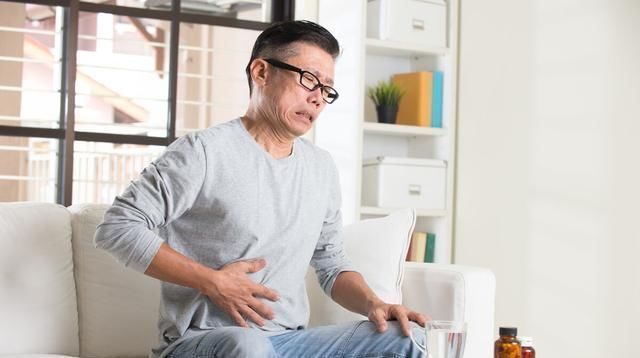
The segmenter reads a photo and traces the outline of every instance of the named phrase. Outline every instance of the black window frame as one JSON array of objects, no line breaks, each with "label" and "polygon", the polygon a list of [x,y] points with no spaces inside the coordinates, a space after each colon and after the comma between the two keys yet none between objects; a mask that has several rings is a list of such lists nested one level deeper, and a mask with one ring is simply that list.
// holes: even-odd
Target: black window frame
[{"label": "black window frame", "polygon": [[[73,175],[74,145],[75,141],[103,142],[110,143],[167,146],[176,139],[176,130],[177,84],[180,25],[185,23],[256,30],[263,30],[274,22],[294,19],[294,10],[295,0],[272,0],[271,22],[264,22],[238,19],[198,13],[185,12],[181,11],[181,0],[172,0],[171,10],[162,10],[97,3],[85,2],[78,0],[0,0],[6,2],[63,7],[63,39],[61,64],[62,72],[60,90],[59,128],[46,128],[0,125],[0,136],[27,137],[58,139],[59,143],[58,152],[56,203],[66,206],[72,205],[73,191]],[[169,51],[169,71],[167,131],[164,137],[80,131],[75,131],[75,111],[68,108],[75,109],[76,60],[78,44],[78,22],[80,12],[99,13],[108,13],[116,15],[162,20],[170,22]]]}]

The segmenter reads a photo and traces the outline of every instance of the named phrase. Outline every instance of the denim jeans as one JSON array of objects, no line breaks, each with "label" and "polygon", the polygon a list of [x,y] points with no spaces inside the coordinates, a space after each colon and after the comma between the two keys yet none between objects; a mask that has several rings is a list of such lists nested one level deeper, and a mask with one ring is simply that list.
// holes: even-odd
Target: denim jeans
[{"label": "denim jeans", "polygon": [[[399,324],[395,321],[388,322],[388,328],[384,333],[378,333],[375,329],[375,325],[367,320],[339,325],[324,326],[307,329],[288,331],[284,333],[270,336],[259,330],[237,327],[227,327],[214,329],[208,332],[184,341],[177,346],[168,356],[175,358],[215,358],[230,357],[234,358],[253,357],[261,358],[288,357],[294,358],[307,357],[324,357],[328,358],[341,357],[349,358],[366,357],[421,357],[421,352],[410,339],[402,334]],[[416,323],[411,323],[413,327],[417,327]]]}]

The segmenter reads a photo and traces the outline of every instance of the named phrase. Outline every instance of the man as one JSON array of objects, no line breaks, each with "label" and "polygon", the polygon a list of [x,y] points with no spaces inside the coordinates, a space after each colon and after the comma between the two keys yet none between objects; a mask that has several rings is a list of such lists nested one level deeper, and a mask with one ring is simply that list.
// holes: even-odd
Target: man
[{"label": "man", "polygon": [[[328,153],[299,137],[310,129],[324,107],[339,97],[333,88],[334,62],[339,53],[339,43],[327,30],[310,21],[275,23],[257,38],[247,69],[251,96],[248,110],[243,117],[180,138],[146,169],[114,202],[96,233],[96,245],[110,252],[124,264],[162,281],[159,329],[161,344],[151,354],[156,357],[263,357],[394,356],[419,356],[408,337],[411,320],[423,326],[427,318],[400,305],[385,304],[376,296],[350,264],[342,248],[339,185],[337,171]],[[309,313],[304,278],[309,263],[315,268],[320,284],[326,293],[345,308],[366,315],[370,320],[351,324],[305,329]]]}]

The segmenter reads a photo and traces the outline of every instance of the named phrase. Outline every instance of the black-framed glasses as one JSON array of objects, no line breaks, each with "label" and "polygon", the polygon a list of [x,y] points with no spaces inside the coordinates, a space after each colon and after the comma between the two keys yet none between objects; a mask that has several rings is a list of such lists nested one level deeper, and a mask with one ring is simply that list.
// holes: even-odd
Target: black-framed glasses
[{"label": "black-framed glasses", "polygon": [[275,59],[265,59],[265,61],[275,67],[295,72],[301,76],[299,81],[302,86],[312,92],[320,87],[323,100],[329,104],[333,103],[339,96],[338,92],[333,88],[327,85],[322,84],[318,78],[313,73]]}]

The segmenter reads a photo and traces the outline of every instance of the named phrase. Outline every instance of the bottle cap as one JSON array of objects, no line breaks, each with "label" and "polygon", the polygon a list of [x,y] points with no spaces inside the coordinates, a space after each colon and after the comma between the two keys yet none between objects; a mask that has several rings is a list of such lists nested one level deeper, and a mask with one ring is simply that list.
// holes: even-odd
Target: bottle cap
[{"label": "bottle cap", "polygon": [[531,337],[522,336],[518,336],[517,339],[521,342],[521,346],[524,347],[531,347],[533,346],[533,342]]},{"label": "bottle cap", "polygon": [[516,336],[517,334],[517,328],[515,327],[500,327],[499,330],[499,335],[502,336]]}]

